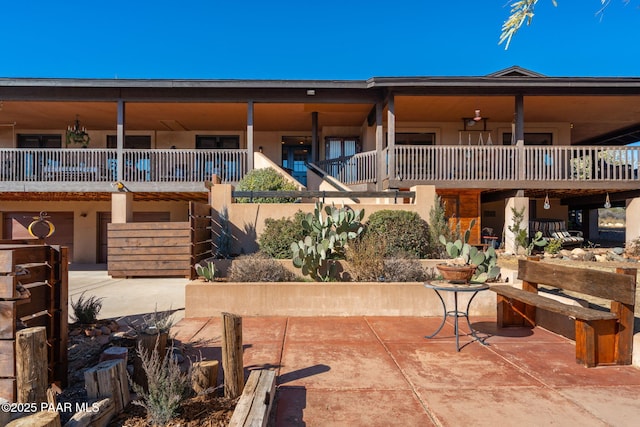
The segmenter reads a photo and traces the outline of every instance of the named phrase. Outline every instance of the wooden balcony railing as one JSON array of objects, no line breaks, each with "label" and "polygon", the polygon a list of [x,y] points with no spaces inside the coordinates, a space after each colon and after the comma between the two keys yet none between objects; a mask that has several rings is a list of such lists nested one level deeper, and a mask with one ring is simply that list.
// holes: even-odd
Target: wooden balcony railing
[{"label": "wooden balcony railing", "polygon": [[122,176],[118,178],[118,158],[116,149],[0,149],[0,178],[7,182],[35,181],[40,182],[101,182],[110,183],[121,179],[128,182],[202,182],[211,179],[213,174],[218,175],[223,182],[237,182],[247,173],[247,150],[238,149],[232,150],[123,150],[122,165]]},{"label": "wooden balcony railing", "polygon": [[[378,179],[386,179],[390,169],[395,176],[388,176],[390,180],[433,183],[470,181],[471,182],[497,182],[552,181],[559,182],[600,181],[629,182],[638,180],[638,169],[640,165],[640,147],[626,146],[595,146],[583,147],[561,146],[478,146],[442,145],[438,146],[396,146],[393,157],[389,155],[387,149],[382,151],[386,166],[382,176],[376,177],[376,158],[374,150],[350,157],[321,161],[316,164],[328,173],[346,184],[355,184],[365,182],[374,182]],[[393,169],[389,167],[391,157],[395,161]]]},{"label": "wooden balcony railing", "polygon": [[376,152],[367,152],[359,153],[352,156],[319,161],[315,164],[330,175],[342,182],[348,184],[356,184],[361,183],[376,182]]}]

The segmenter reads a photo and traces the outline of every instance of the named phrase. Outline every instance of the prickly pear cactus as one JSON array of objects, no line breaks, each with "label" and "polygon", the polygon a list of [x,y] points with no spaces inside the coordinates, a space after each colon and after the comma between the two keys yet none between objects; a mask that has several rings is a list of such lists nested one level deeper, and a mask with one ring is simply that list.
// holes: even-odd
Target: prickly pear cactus
[{"label": "prickly pear cactus", "polygon": [[[291,244],[293,263],[297,268],[301,268],[303,275],[307,275],[318,281],[327,281],[335,276],[335,266],[327,261],[334,259],[344,259],[346,245],[348,241],[356,238],[362,233],[363,229],[361,222],[364,216],[364,210],[355,211],[347,207],[337,208],[333,205],[324,207],[321,202],[317,202],[313,213],[309,213],[301,223],[307,235],[304,239]],[[327,271],[323,276],[322,271]]]}]

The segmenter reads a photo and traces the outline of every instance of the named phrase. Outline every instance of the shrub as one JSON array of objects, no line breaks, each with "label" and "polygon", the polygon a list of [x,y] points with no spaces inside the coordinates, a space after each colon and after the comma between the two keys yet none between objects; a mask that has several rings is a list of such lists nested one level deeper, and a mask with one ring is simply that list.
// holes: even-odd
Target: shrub
[{"label": "shrub", "polygon": [[562,240],[558,239],[550,239],[548,243],[545,247],[544,250],[546,253],[555,254],[559,253],[562,248]]},{"label": "shrub", "polygon": [[267,218],[265,221],[265,228],[259,239],[260,251],[276,259],[288,259],[292,257],[291,244],[303,239],[305,235],[302,220],[306,217],[305,213],[298,211],[293,218],[285,218],[277,219]]},{"label": "shrub", "polygon": [[130,382],[139,399],[132,402],[145,408],[152,425],[165,425],[177,414],[181,401],[190,394],[190,374],[181,372],[180,366],[173,356],[173,351],[167,351],[162,358],[158,353],[158,347],[154,348],[153,352],[148,352],[139,342],[137,352],[148,382],[148,391],[133,381]]},{"label": "shrub", "polygon": [[426,257],[432,252],[429,235],[429,225],[415,212],[395,210],[382,210],[372,214],[368,220],[366,233],[380,238],[384,237],[386,244],[384,253],[386,257],[391,257],[403,254],[408,254],[415,257],[422,258]]},{"label": "shrub", "polygon": [[278,262],[265,254],[259,252],[254,254],[244,255],[234,259],[228,272],[228,280],[232,282],[272,282],[291,281],[295,280],[295,275],[284,267]]},{"label": "shrub", "polygon": [[414,281],[421,282],[426,280],[429,278],[418,259],[407,257],[397,257],[393,258],[388,258],[384,260],[384,281],[397,282],[410,282]]},{"label": "shrub", "polygon": [[363,235],[362,237],[351,242],[347,248],[346,253],[346,258],[349,263],[349,271],[354,281],[379,281],[384,275],[384,256],[385,244],[384,240],[372,235]]},{"label": "shrub", "polygon": [[444,236],[446,241],[454,241],[460,238],[459,220],[457,223],[455,229],[452,229],[446,216],[445,208],[445,204],[440,197],[436,195],[433,206],[430,210],[429,215],[429,239],[432,246],[432,256],[435,258],[446,258],[447,256],[445,247],[441,242],[440,244],[439,236]]},{"label": "shrub", "polygon": [[[294,191],[298,189],[292,182],[288,181],[273,168],[264,168],[262,169],[255,169],[246,174],[239,182],[235,189],[238,191]],[[295,201],[295,198],[261,197],[252,198],[254,203],[290,203]],[[245,203],[250,203],[250,198],[238,198],[236,202]]]},{"label": "shrub", "polygon": [[85,300],[84,297],[85,292],[83,292],[75,303],[72,299],[71,302],[73,312],[71,319],[81,324],[91,324],[96,323],[98,315],[102,307],[102,302],[103,298],[97,298],[93,296]]},{"label": "shrub", "polygon": [[153,313],[149,313],[141,316],[141,318],[136,318],[132,323],[128,323],[130,327],[139,333],[147,333],[151,334],[160,333],[165,333],[170,335],[171,329],[175,324],[176,322],[172,314],[172,310],[162,311],[157,311],[157,303]]}]

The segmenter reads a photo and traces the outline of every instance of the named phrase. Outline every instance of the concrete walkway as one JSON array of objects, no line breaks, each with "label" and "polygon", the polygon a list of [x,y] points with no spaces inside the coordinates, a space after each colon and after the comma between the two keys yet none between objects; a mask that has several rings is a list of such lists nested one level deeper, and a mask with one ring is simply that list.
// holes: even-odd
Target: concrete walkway
[{"label": "concrete walkway", "polygon": [[188,281],[186,278],[149,278],[113,279],[107,274],[106,265],[102,264],[70,264],[69,279],[69,313],[72,313],[71,301],[77,301],[84,291],[86,299],[91,296],[102,298],[103,305],[99,315],[100,319],[109,318],[122,319],[128,316],[138,316],[159,311],[172,311],[174,320],[178,321],[184,317],[185,297],[185,287]]},{"label": "concrete walkway", "polygon": [[[275,419],[275,426],[490,426],[637,426],[640,416],[640,368],[613,366],[587,369],[575,363],[575,346],[573,342],[543,329],[515,328],[497,330],[494,318],[472,319],[474,325],[486,339],[487,347],[475,341],[456,352],[452,325],[449,320],[438,336],[428,341],[423,337],[437,329],[441,319],[416,317],[263,318],[244,317],[243,324],[244,361],[246,371],[258,368],[275,368],[278,374]],[[206,358],[220,359],[221,322],[219,318],[183,319],[175,328],[179,340],[200,342],[195,347]]]}]

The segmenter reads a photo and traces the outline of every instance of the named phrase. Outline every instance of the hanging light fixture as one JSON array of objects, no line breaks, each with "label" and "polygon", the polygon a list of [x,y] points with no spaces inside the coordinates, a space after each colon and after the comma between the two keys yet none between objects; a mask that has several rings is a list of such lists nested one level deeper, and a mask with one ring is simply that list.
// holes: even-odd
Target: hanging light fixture
[{"label": "hanging light fixture", "polygon": [[79,118],[77,114],[75,121],[73,125],[69,125],[66,134],[66,142],[67,146],[72,143],[75,144],[79,144],[86,148],[89,145],[90,139],[85,127],[80,125]]},{"label": "hanging light fixture", "polygon": [[545,196],[545,198],[543,208],[546,210],[550,209],[550,203],[548,195],[548,192]]},{"label": "hanging light fixture", "polygon": [[611,208],[611,204],[610,199],[608,192],[606,194],[605,204],[604,202],[604,208],[608,209]]}]

